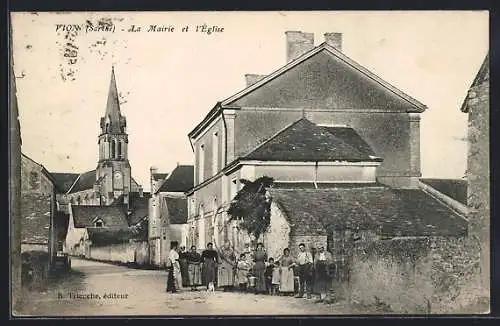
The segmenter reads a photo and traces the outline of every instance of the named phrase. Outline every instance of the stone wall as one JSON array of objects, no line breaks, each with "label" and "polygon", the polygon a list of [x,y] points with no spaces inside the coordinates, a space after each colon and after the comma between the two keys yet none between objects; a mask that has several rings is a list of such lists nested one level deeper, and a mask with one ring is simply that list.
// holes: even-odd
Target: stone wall
[{"label": "stone wall", "polygon": [[355,245],[350,261],[350,278],[347,285],[349,297],[352,303],[361,305],[373,313],[387,312],[396,313],[462,313],[471,307],[478,304],[475,294],[481,291],[479,287],[475,271],[478,267],[478,257],[474,250],[474,245],[465,237],[440,237],[396,238],[387,240],[361,238]]},{"label": "stone wall", "polygon": [[87,258],[103,261],[119,263],[136,263],[139,265],[149,264],[149,247],[147,242],[132,242],[130,243],[116,244],[105,246],[90,246],[90,254]]}]

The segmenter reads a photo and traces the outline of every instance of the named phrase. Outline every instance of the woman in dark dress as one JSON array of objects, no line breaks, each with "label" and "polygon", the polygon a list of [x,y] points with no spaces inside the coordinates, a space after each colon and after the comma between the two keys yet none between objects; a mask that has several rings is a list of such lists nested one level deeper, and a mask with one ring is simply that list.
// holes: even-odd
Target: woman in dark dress
[{"label": "woman in dark dress", "polygon": [[263,243],[258,243],[256,250],[254,254],[254,259],[253,273],[256,278],[255,282],[255,293],[257,294],[262,293],[266,293],[266,278],[265,276],[267,256],[266,252],[265,252]]},{"label": "woman in dark dress", "polygon": [[217,265],[219,262],[219,258],[217,252],[213,250],[213,246],[212,242],[207,244],[207,249],[202,252],[201,258],[203,262],[203,276],[204,280],[203,284],[206,285],[209,290],[211,283],[213,286],[216,280],[217,272]]},{"label": "woman in dark dress", "polygon": [[188,263],[188,252],[186,251],[184,246],[183,246],[181,247],[180,248],[179,259],[180,269],[182,281],[182,286],[184,287],[188,287],[189,285]]},{"label": "woman in dark dress", "polygon": [[328,298],[327,297],[330,290],[332,281],[331,276],[331,271],[333,263],[333,257],[331,253],[325,250],[323,246],[321,246],[316,254],[314,258],[315,280],[314,284],[315,286],[315,290],[319,295],[319,299],[316,301],[321,302]]}]

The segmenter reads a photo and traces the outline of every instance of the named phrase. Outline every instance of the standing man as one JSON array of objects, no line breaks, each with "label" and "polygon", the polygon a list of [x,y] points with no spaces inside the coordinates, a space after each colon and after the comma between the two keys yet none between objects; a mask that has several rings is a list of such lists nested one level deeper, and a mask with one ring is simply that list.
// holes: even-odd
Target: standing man
[{"label": "standing man", "polygon": [[308,299],[310,299],[312,290],[311,286],[312,282],[312,270],[313,260],[312,256],[310,252],[306,251],[305,244],[301,243],[299,246],[299,252],[296,261],[294,265],[298,266],[299,280],[299,293],[296,297],[301,299],[304,295],[305,291]]}]

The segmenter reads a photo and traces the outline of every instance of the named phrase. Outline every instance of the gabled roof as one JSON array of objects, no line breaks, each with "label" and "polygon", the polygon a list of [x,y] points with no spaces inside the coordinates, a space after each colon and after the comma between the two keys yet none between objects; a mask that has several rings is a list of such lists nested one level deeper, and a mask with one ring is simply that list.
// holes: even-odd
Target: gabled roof
[{"label": "gabled roof", "polygon": [[85,190],[92,189],[94,185],[96,182],[96,170],[90,170],[92,171],[85,172],[80,174],[68,191],[68,193],[73,193]]},{"label": "gabled roof", "polygon": [[430,186],[436,190],[449,197],[459,202],[464,205],[467,205],[467,180],[461,179],[445,179],[425,178],[421,178],[420,181]]},{"label": "gabled roof", "polygon": [[161,186],[157,192],[185,192],[192,188],[194,184],[194,165],[178,165],[169,175],[165,181]]},{"label": "gabled roof", "polygon": [[128,227],[128,223],[126,211],[126,206],[111,205],[113,206],[98,206],[76,205],[72,205],[71,207],[76,228],[93,227],[93,221],[97,218],[101,219],[104,223],[104,227],[115,227],[124,228]]},{"label": "gabled roof", "polygon": [[345,127],[323,127],[317,125],[305,118],[301,118],[288,126],[260,145],[254,150],[242,159],[253,160],[278,161],[348,161],[352,162],[375,161],[382,161],[375,154],[368,144],[351,128]]},{"label": "gabled roof", "polygon": [[[489,53],[488,53],[485,58],[482,64],[469,89],[473,87],[477,86],[483,83],[484,82],[489,80],[490,67],[489,60]],[[468,112],[467,99],[467,95],[462,104],[461,109],[462,112],[466,113]]]},{"label": "gabled roof", "polygon": [[56,181],[53,175],[41,164],[37,162],[25,154],[21,152],[21,159],[23,158],[30,161],[31,162],[35,165],[36,165],[40,166],[41,170],[42,173],[55,185],[56,185]]},{"label": "gabled roof", "polygon": [[59,194],[60,193],[67,193],[67,192],[71,187],[80,174],[76,173],[51,173],[56,183],[56,188]]},{"label": "gabled roof", "polygon": [[187,211],[187,199],[179,197],[164,197],[164,199],[168,212],[170,224],[183,224],[187,223],[188,212]]},{"label": "gabled roof", "polygon": [[[221,106],[247,106],[258,107],[266,105],[250,105],[240,101],[244,96],[248,95],[281,76],[288,74],[291,80],[285,83],[284,87],[291,87],[295,90],[301,90],[297,92],[289,91],[291,97],[297,96],[306,98],[304,104],[316,95],[324,96],[330,92],[329,98],[333,100],[332,104],[338,108],[353,108],[352,105],[347,105],[346,98],[351,96],[364,97],[368,100],[376,101],[383,94],[376,87],[380,86],[400,99],[400,102],[394,99],[395,109],[398,105],[407,112],[422,112],[426,110],[426,106],[385,81],[338,50],[326,43],[322,44],[305,53],[259,81],[221,102]],[[296,74],[290,72],[305,62],[310,62],[304,72],[300,69],[295,69]],[[269,85],[270,90],[277,85]],[[384,98],[383,103],[389,100]],[[276,93],[280,92],[275,89]]]},{"label": "gabled roof", "polygon": [[327,43],[322,43],[311,50],[298,57],[260,80],[215,105],[199,124],[198,123],[188,135],[192,137],[202,130],[203,126],[218,115],[225,108],[232,109],[242,107],[262,107],[275,108],[279,107],[290,108],[310,108],[312,104],[317,108],[323,109],[328,108],[345,110],[350,109],[359,109],[379,111],[402,112],[423,112],[428,108],[423,104],[384,80]]},{"label": "gabled roof", "polygon": [[130,213],[128,216],[128,222],[129,226],[135,225],[148,216],[149,210],[149,200],[151,197],[149,193],[147,195],[145,192],[141,198],[138,193],[130,193],[129,197],[129,201]]},{"label": "gabled roof", "polygon": [[170,174],[166,173],[154,173],[152,174],[153,180],[157,181],[162,180],[163,180]]},{"label": "gabled roof", "polygon": [[370,229],[383,236],[461,236],[467,233],[467,221],[449,208],[421,190],[417,189],[393,189],[383,186],[362,186],[358,187],[339,187],[327,189],[271,189],[270,192],[274,202],[283,210],[294,235],[326,235],[330,230],[349,228]]}]

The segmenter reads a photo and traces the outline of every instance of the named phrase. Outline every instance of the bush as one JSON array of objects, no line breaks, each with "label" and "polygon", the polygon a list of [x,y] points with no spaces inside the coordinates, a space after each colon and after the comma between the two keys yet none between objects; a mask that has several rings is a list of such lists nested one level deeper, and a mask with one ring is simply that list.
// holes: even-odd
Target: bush
[{"label": "bush", "polygon": [[22,285],[31,289],[41,289],[45,288],[48,276],[48,266],[50,257],[48,253],[43,251],[28,251],[21,254],[22,268]]}]

